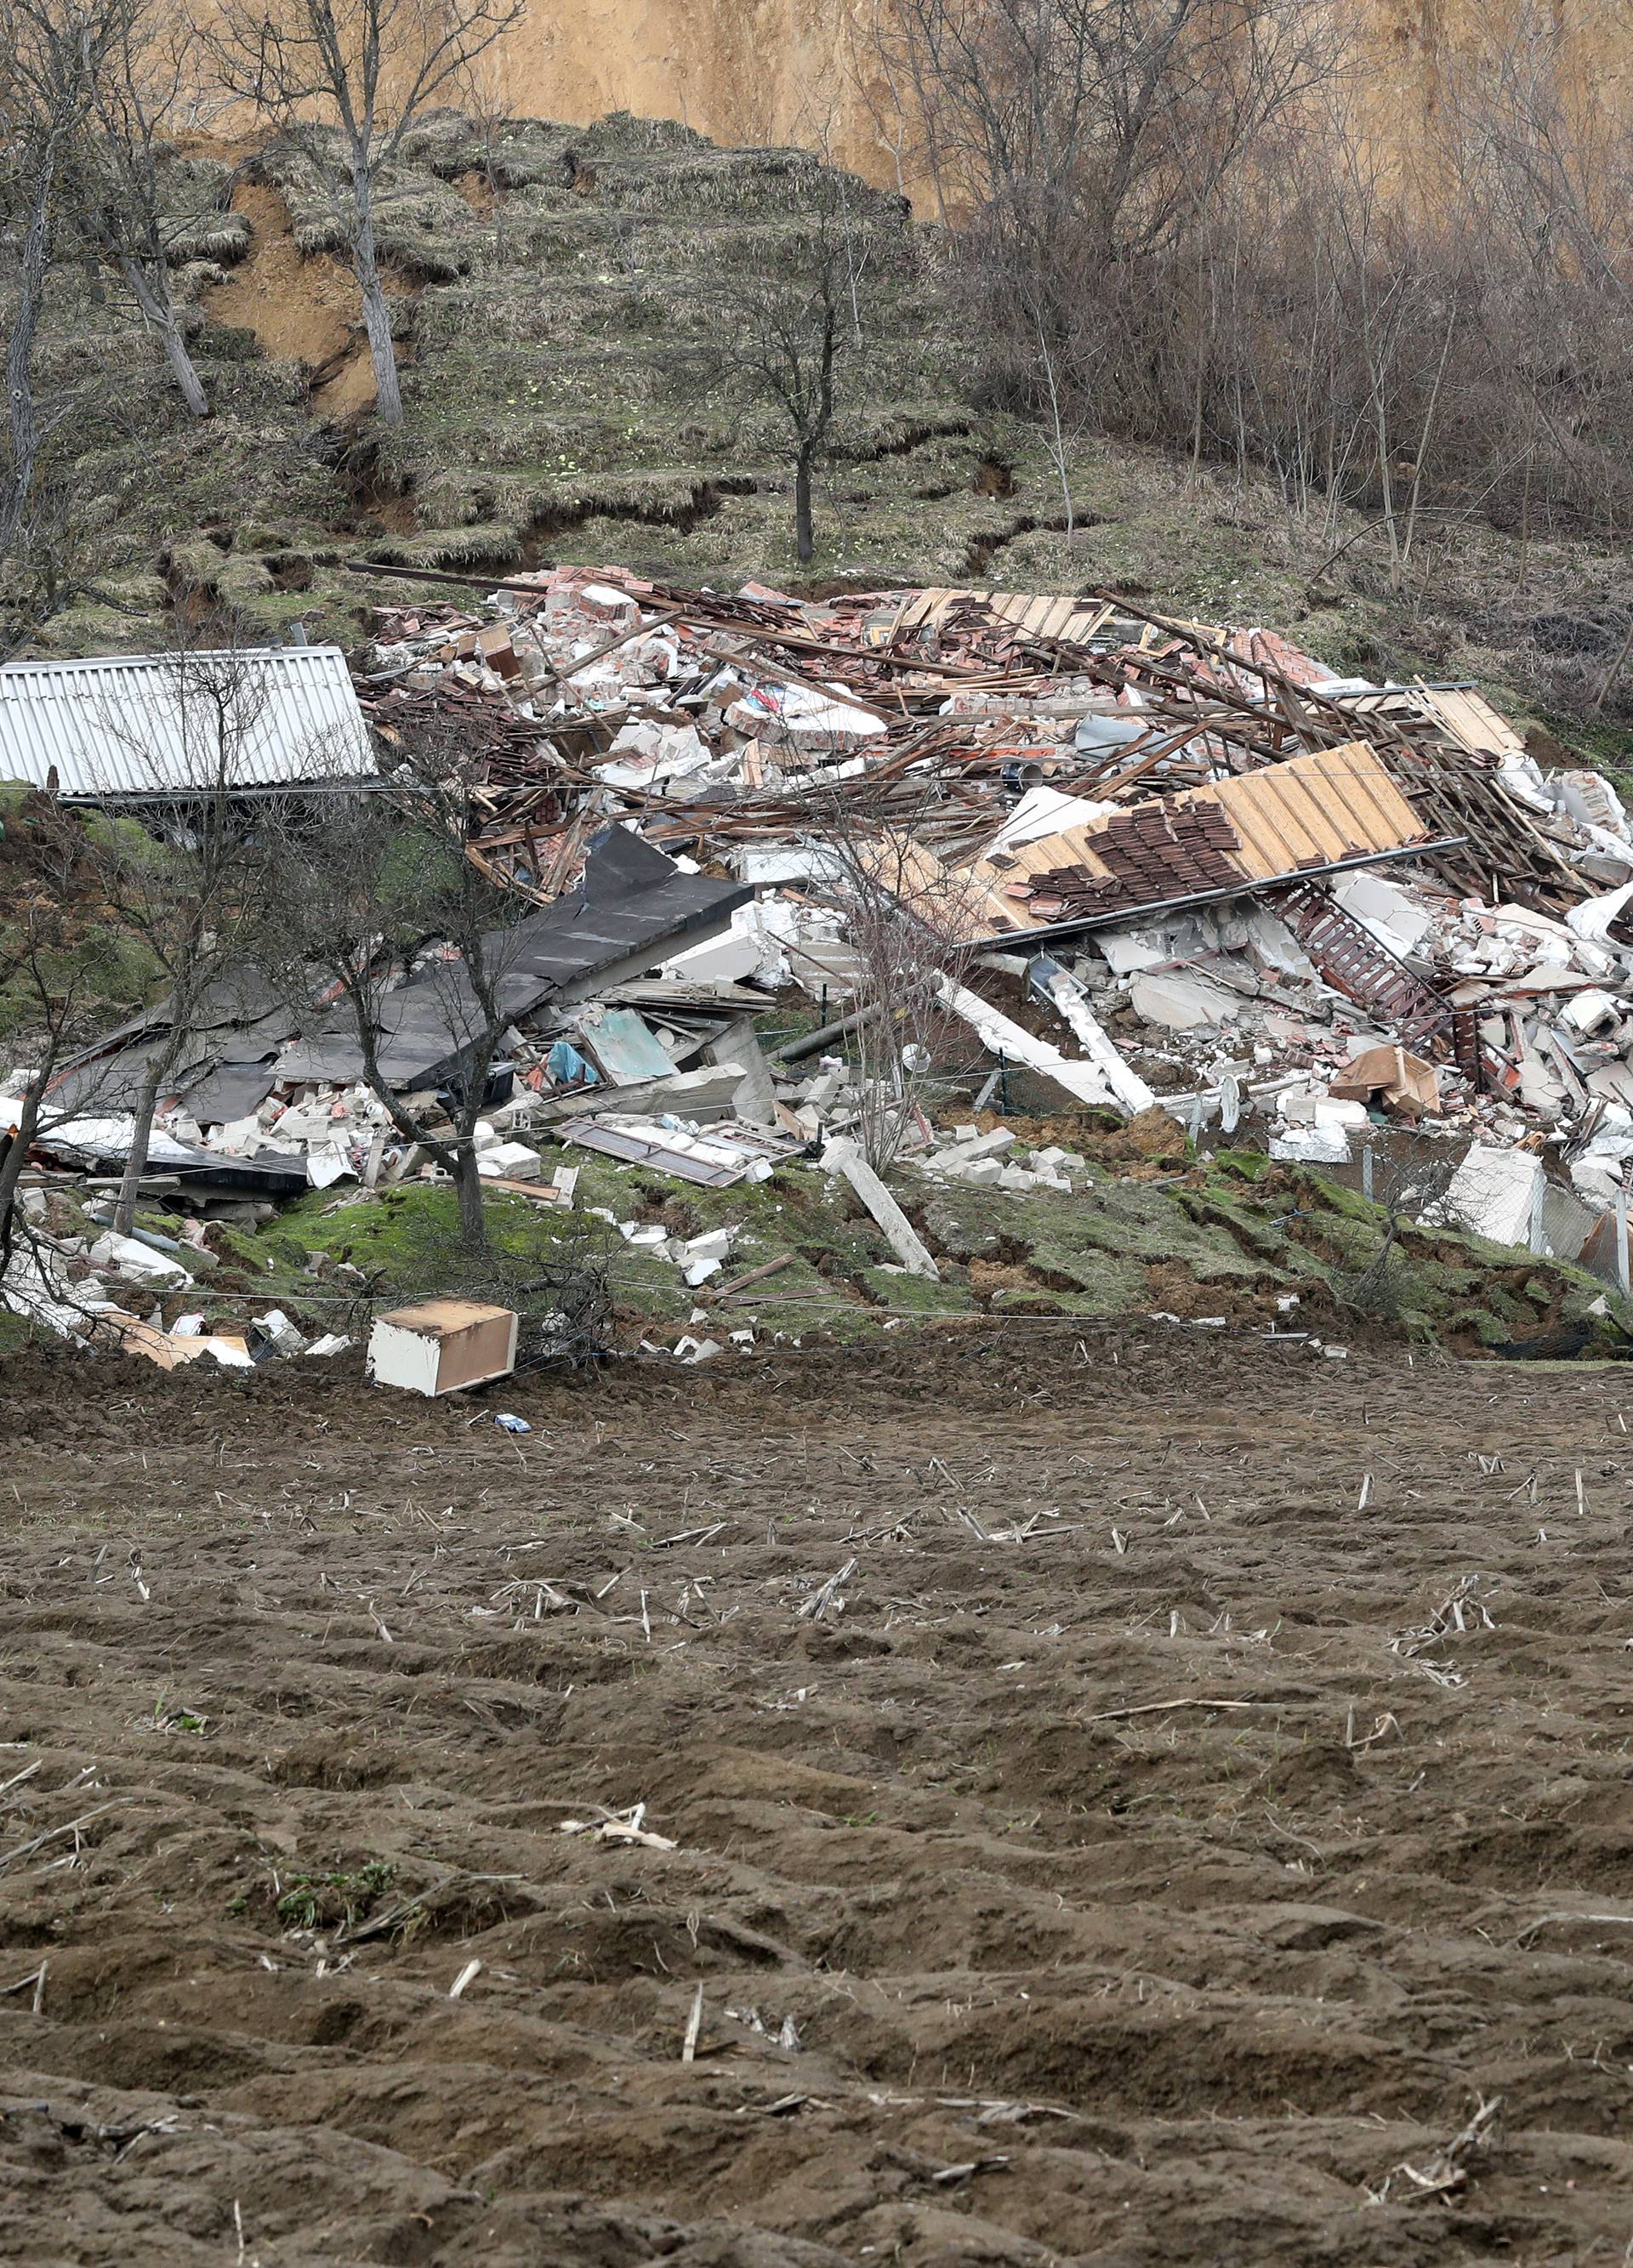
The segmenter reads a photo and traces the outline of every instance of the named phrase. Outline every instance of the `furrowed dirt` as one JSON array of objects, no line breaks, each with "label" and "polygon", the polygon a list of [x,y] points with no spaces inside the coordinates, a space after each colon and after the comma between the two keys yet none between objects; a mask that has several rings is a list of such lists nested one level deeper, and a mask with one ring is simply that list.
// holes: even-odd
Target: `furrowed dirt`
[{"label": "furrowed dirt", "polygon": [[421,1405],[304,1366],[233,1380],[38,1360],[0,1370],[0,2257],[13,2263],[484,2263],[484,2268],[829,2268],[830,2264],[1622,2262],[1633,2233],[1633,1622],[1628,1470],[1633,1373],[1491,1367],[1021,1327],[859,1352],[613,1373],[587,1386],[512,1381],[490,1399]]}]

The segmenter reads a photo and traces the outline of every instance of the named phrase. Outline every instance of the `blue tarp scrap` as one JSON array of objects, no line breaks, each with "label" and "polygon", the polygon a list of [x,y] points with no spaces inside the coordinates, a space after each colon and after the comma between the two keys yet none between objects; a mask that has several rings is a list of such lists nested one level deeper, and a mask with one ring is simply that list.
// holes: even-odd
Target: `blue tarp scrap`
[{"label": "blue tarp scrap", "polygon": [[557,1086],[588,1086],[600,1083],[600,1076],[593,1065],[565,1040],[557,1040],[550,1048],[547,1068],[551,1083]]}]

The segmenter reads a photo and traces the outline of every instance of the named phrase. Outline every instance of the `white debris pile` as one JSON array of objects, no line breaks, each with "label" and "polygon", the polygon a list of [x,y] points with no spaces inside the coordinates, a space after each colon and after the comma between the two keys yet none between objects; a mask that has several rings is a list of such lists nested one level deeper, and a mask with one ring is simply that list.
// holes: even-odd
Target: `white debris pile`
[{"label": "white debris pile", "polygon": [[[1131,1117],[1159,1103],[1197,1140],[1245,1134],[1288,1159],[1342,1165],[1367,1125],[1390,1117],[1461,1142],[1511,1146],[1546,1135],[1600,1197],[1633,1102],[1632,926],[1616,927],[1633,894],[1633,828],[1612,784],[1587,769],[1544,770],[1476,688],[1345,680],[1265,628],[1201,629],[1120,606],[957,592],[894,593],[798,606],[771,591],[680,593],[616,570],[564,568],[519,577],[462,615],[449,593],[382,609],[375,666],[408,683],[459,673],[533,720],[571,770],[566,726],[580,733],[577,794],[598,813],[647,827],[668,803],[699,816],[691,847],[756,884],[727,934],[668,963],[666,976],[776,990],[793,984],[840,1009],[859,994],[862,966],[846,920],[843,841],[800,797],[818,782],[837,798],[891,766],[932,810],[942,748],[1000,754],[969,776],[985,819],[940,870],[992,884],[964,931],[995,946],[1009,892],[1034,909],[994,964],[1020,980],[1017,1017],[990,983],[953,983],[949,1001],[987,1058],[1034,1073],[1066,1099]],[[1203,888],[1144,919],[1102,919],[1060,940],[1048,929],[1050,890],[1075,872],[1045,859],[1090,857],[1089,900],[1120,824],[1216,795],[1219,810],[1266,756],[1256,713],[1288,755],[1321,761],[1304,778],[1343,835],[1400,745],[1458,780],[1460,804],[1440,806],[1439,830],[1455,850],[1472,797],[1496,829],[1460,869],[1514,875],[1495,904],[1462,894],[1442,862],[1331,850],[1314,897]],[[816,1092],[772,1091],[784,1126],[816,1145],[853,1130],[868,1102],[824,1068]],[[1171,825],[1154,856],[1149,826],[1134,863],[1158,902],[1206,874]],[[1289,868],[1319,868],[1295,820],[1282,834]],[[1563,911],[1570,894],[1597,880],[1615,887]],[[1356,840],[1406,847],[1416,838],[1408,830]],[[1192,737],[1171,730],[1176,715],[1207,718]],[[1534,880],[1555,910],[1521,902]],[[925,1128],[902,1145],[922,1156]]]},{"label": "white debris pile", "polygon": [[799,791],[818,778],[847,774],[847,763],[887,732],[883,717],[847,696],[846,688],[760,666],[692,626],[663,619],[663,608],[644,605],[638,578],[602,579],[587,570],[559,569],[521,578],[492,593],[484,619],[428,598],[422,608],[390,608],[368,656],[371,675],[401,695],[452,681],[483,696],[503,696],[519,717],[538,722],[542,740],[566,718],[589,725],[587,777],[602,789],[601,807],[610,814],[625,796],[686,798],[727,783],[763,792]]},{"label": "white debris pile", "polygon": [[[1128,1063],[1161,1086],[1158,1100],[1199,1137],[1215,1127],[1227,1136],[1257,1107],[1274,1119],[1273,1154],[1320,1163],[1346,1163],[1356,1136],[1382,1116],[1436,1133],[1503,1145],[1553,1138],[1584,1195],[1611,1200],[1610,1174],[1633,1155],[1633,932],[1620,929],[1633,883],[1588,899],[1560,918],[1511,902],[1483,904],[1418,881],[1362,872],[1334,883],[1333,898],[1388,958],[1352,970],[1341,990],[1268,906],[1186,914],[1161,928],[1100,931],[1070,965],[1076,983]],[[1443,1011],[1428,1028],[1389,1010],[1426,999]]]},{"label": "white debris pile", "polygon": [[[1068,1197],[1091,1186],[1092,1114],[1132,1123],[1162,1112],[1199,1145],[1260,1145],[1275,1159],[1345,1168],[1393,1123],[1480,1158],[1513,1156],[1533,1245],[1549,1195],[1575,1195],[1589,1223],[1622,1204],[1633,1174],[1633,828],[1612,783],[1588,769],[1545,770],[1476,688],[1345,681],[1269,630],[1179,622],[1124,600],[935,589],[795,600],[767,589],[681,592],[612,568],[553,567],[490,586],[425,569],[383,584],[358,691],[382,744],[404,741],[417,716],[450,728],[484,818],[464,850],[487,882],[514,893],[533,958],[497,1049],[426,1008],[457,954],[433,939],[395,966],[367,1057],[339,1013],[284,1018],[276,1000],[211,1027],[209,1066],[160,1106],[143,1190],[174,1210],[247,1220],[314,1189],[342,1205],[447,1175],[450,1142],[468,1140],[492,1200],[571,1208],[576,1168],[554,1165],[557,1145],[715,1189],[759,1183],[794,1160],[821,1163],[876,1219],[905,1271],[934,1277],[936,1266],[869,1160],[953,1185]],[[124,1240],[34,1243],[5,1298],[128,1314],[134,1289],[174,1305],[209,1269],[192,1236]],[[128,1097],[159,1012],[112,1038],[96,1070],[124,1070],[122,1108],[85,1097],[34,1138],[41,1166],[107,1189],[131,1145]],[[687,1237],[609,1213],[628,1246],[659,1256],[705,1300],[730,1267],[730,1233]],[[890,988],[927,928],[940,954],[911,1052],[874,1042],[908,1013]],[[275,1310],[240,1331],[248,1359],[298,1352],[306,1337]],[[991,1112],[1076,1119],[1084,1135],[1031,1144],[991,1124]],[[767,1027],[814,1020],[821,1031],[772,1045]],[[1467,1183],[1464,1217],[1509,1218]],[[388,1049],[387,1101],[358,1076]],[[213,1336],[172,1324],[166,1344]]]},{"label": "white debris pile", "polygon": [[922,1172],[933,1178],[947,1178],[972,1186],[990,1187],[1021,1192],[1040,1188],[1072,1193],[1091,1185],[1094,1177],[1086,1160],[1079,1154],[1053,1144],[1031,1148],[1018,1145],[1014,1132],[1005,1126],[984,1132],[972,1123],[955,1125],[950,1142],[944,1141],[916,1162]]},{"label": "white debris pile", "polygon": [[[189,1247],[144,1227],[127,1236],[107,1227],[95,1236],[53,1232],[48,1224],[45,1192],[30,1189],[23,1193],[25,1231],[16,1242],[0,1288],[0,1306],[57,1337],[141,1354],[168,1369],[208,1358],[226,1367],[244,1368],[268,1359],[329,1358],[345,1350],[351,1341],[339,1333],[307,1336],[276,1306],[242,1321],[223,1319],[218,1304],[210,1310],[184,1311],[166,1322],[166,1302],[208,1290],[208,1276],[218,1265],[216,1256],[202,1246]],[[156,1302],[144,1317],[135,1312],[130,1301],[137,1292]]]}]

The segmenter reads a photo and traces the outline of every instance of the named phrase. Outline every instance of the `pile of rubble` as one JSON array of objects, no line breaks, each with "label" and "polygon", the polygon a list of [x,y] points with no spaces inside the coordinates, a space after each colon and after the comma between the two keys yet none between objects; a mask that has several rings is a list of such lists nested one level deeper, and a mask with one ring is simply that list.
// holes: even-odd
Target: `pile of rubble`
[{"label": "pile of rubble", "polygon": [[[1390,1121],[1473,1155],[1518,1151],[1559,1197],[1536,1248],[1573,1258],[1624,1205],[1633,1153],[1633,829],[1611,784],[1594,771],[1544,767],[1474,687],[1341,680],[1271,632],[1166,621],[1117,599],[915,590],[800,604],[768,591],[683,592],[610,570],[542,571],[488,587],[432,571],[384,570],[425,596],[378,607],[357,681],[382,755],[432,726],[476,782],[483,823],[464,848],[485,875],[528,902],[508,950],[513,1018],[477,1138],[484,1177],[546,1204],[572,1204],[572,1172],[546,1175],[540,1141],[574,1145],[713,1187],[762,1177],[802,1154],[854,1176],[871,1117],[895,1111],[890,1152],[924,1169],[1014,1188],[1073,1187],[1074,1154],[1057,1145],[1016,1167],[994,1135],[950,1142],[908,1092],[876,1093],[843,1059],[858,1020],[890,1014],[888,968],[857,918],[864,897],[941,951],[935,995],[965,1091],[986,1102],[1023,1077],[1044,1108],[1167,1112],[1197,1141],[1260,1142],[1273,1156],[1345,1168]],[[292,1013],[248,984],[224,988],[198,1020],[149,1163],[154,1194],[244,1218],[299,1188],[383,1187],[436,1168],[402,1138],[335,1012]],[[43,1167],[115,1174],[161,1005],[74,1066],[37,1146]],[[424,1102],[460,1079],[460,1037],[439,1004],[434,949],[403,974],[381,1051],[391,1086]],[[823,1033],[779,1050],[756,1030],[798,993],[815,1005]],[[1509,1221],[1507,1201],[1465,1207],[1470,1226]]]},{"label": "pile of rubble", "polygon": [[[21,1201],[28,1227],[5,1274],[6,1306],[48,1330],[140,1354],[168,1369],[208,1358],[226,1367],[250,1367],[256,1360],[309,1356],[325,1359],[344,1351],[353,1342],[345,1333],[303,1334],[279,1307],[266,1307],[242,1324],[210,1329],[207,1312],[187,1307],[191,1297],[210,1298],[210,1278],[220,1263],[206,1241],[203,1220],[188,1219],[176,1240],[140,1226],[126,1236],[100,1223],[111,1220],[111,1207],[87,1209],[92,1232],[65,1233],[51,1228],[47,1191],[37,1188],[24,1190]],[[144,1294],[157,1303],[144,1318],[132,1306]],[[164,1309],[180,1298],[185,1309],[166,1322]],[[346,1269],[360,1293],[365,1288],[360,1271]]]},{"label": "pile of rubble", "polygon": [[687,594],[613,571],[563,571],[513,580],[475,607],[382,608],[367,697],[378,717],[442,685],[536,721],[533,762],[494,777],[493,849],[526,888],[558,888],[588,824],[612,819],[757,887],[711,968],[754,985],[791,978],[831,1002],[848,997],[842,875],[861,845],[885,843],[907,912],[957,937],[973,970],[999,971],[1060,1027],[1058,1047],[1018,1029],[983,975],[964,1020],[994,1050],[1066,1083],[1076,1099],[1134,1111],[1159,1101],[1197,1137],[1258,1116],[1275,1152],[1340,1166],[1381,1115],[1460,1143],[1541,1150],[1592,1209],[1616,1204],[1633,1149],[1633,1022],[1622,1014],[1633,946],[1633,830],[1614,788],[1594,771],[1543,766],[1474,687],[1342,680],[1272,632],[1172,622],[1119,600],[929,590],[797,605],[767,591]]}]

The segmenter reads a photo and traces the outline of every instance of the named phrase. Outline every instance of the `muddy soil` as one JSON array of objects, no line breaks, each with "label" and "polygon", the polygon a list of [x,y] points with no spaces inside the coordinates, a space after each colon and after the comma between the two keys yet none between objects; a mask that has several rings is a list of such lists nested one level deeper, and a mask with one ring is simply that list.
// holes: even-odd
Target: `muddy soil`
[{"label": "muddy soil", "polygon": [[810,2268],[1044,2264],[1622,2262],[1633,2228],[1633,1599],[1629,1538],[1633,1373],[1470,1366],[1023,1326],[688,1373],[624,1366],[589,1386],[513,1381],[491,1398],[428,1406],[303,1366],[233,1379],[42,1360],[0,1369],[0,2257],[11,2264],[469,2264],[489,2268]]},{"label": "muddy soil", "polygon": [[[319,377],[311,401],[315,416],[336,418],[368,409],[375,400],[373,377],[358,310],[357,285],[344,261],[332,254],[302,255],[296,243],[292,219],[284,196],[270,185],[243,180],[233,190],[232,209],[249,217],[255,232],[245,259],[210,291],[204,303],[213,321],[251,329],[264,355],[301,362]],[[386,289],[395,295],[404,288],[395,276],[388,276]]]}]

